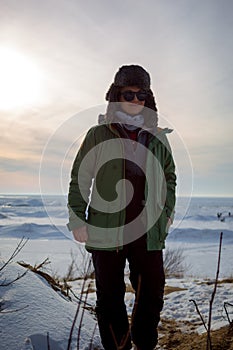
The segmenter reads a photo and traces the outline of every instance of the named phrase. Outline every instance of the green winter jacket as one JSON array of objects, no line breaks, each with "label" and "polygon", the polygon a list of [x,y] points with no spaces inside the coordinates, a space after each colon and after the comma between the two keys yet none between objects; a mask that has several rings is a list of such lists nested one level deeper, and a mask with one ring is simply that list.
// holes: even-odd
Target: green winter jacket
[{"label": "green winter jacket", "polygon": [[[119,134],[112,124],[103,124],[92,127],[88,132],[79,150],[74,162],[71,174],[71,179],[68,198],[69,218],[68,229],[72,230],[87,224],[89,238],[86,245],[87,249],[103,249],[111,250],[121,248],[123,244],[124,234],[126,195],[124,177],[124,145]],[[168,218],[173,220],[174,212],[176,179],[174,162],[166,135],[169,129],[156,128],[149,136],[149,142],[147,147],[145,171],[147,181],[145,185],[145,206],[140,218],[147,227],[147,250],[160,250],[164,248],[167,231]]]}]

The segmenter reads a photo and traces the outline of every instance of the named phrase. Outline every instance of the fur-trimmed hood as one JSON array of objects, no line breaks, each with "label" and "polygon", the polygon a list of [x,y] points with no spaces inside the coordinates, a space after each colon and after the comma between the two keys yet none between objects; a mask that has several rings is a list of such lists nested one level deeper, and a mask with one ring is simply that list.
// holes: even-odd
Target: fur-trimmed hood
[{"label": "fur-trimmed hood", "polygon": [[[165,128],[161,128],[157,126],[149,127],[145,126],[143,126],[143,129],[149,132],[155,136],[160,136],[171,133],[174,130],[167,127]],[[119,121],[115,120],[113,119],[115,118],[111,118],[106,114],[100,114],[98,117],[98,124],[101,125],[106,124],[110,124],[119,123]]]}]

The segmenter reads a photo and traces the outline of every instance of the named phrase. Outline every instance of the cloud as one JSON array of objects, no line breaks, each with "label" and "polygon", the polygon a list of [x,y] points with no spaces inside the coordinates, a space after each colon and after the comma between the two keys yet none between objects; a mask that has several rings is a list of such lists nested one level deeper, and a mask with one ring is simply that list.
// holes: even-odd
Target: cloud
[{"label": "cloud", "polygon": [[29,174],[33,173],[38,172],[38,163],[34,160],[29,160],[24,158],[20,159],[12,159],[8,158],[0,157],[0,167],[2,172],[11,173],[18,173],[18,172],[22,173]]},{"label": "cloud", "polygon": [[[68,166],[75,152],[70,145],[96,121],[98,114],[81,118],[77,117],[71,133],[65,126],[62,130],[63,123],[77,112],[88,107],[103,104],[105,94],[118,67],[123,64],[134,63],[142,64],[151,73],[152,85],[160,112],[165,115],[181,135],[188,150],[194,166],[196,176],[203,176],[203,183],[215,190],[214,184],[206,182],[205,174],[224,176],[224,171],[230,185],[227,164],[232,164],[228,149],[232,149],[232,114],[233,102],[231,94],[233,82],[232,65],[233,48],[232,33],[232,3],[228,2],[221,3],[216,0],[208,0],[204,2],[180,1],[157,1],[137,2],[130,0],[114,3],[104,0],[96,2],[74,0],[48,1],[24,0],[0,3],[0,39],[2,44],[14,46],[35,61],[45,75],[43,97],[29,110],[1,114],[1,154],[10,159],[8,171],[12,174],[14,169],[22,171],[20,159],[30,174],[30,165],[27,169],[26,161],[37,164],[47,143],[61,126],[61,131],[50,145],[46,160],[48,168],[53,168],[53,164],[64,158],[63,151],[69,149],[64,161]],[[7,166],[3,157],[4,170]]]}]

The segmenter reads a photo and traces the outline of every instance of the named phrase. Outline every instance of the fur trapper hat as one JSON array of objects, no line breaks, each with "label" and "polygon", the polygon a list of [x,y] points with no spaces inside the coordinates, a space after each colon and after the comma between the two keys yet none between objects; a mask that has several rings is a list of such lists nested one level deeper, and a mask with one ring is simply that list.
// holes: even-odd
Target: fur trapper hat
[{"label": "fur trapper hat", "polygon": [[142,67],[138,65],[125,65],[121,67],[120,67],[118,71],[115,76],[113,84],[116,86],[120,87],[131,86],[137,86],[142,89],[145,90],[149,90],[151,81],[150,82],[150,77],[147,71]]}]

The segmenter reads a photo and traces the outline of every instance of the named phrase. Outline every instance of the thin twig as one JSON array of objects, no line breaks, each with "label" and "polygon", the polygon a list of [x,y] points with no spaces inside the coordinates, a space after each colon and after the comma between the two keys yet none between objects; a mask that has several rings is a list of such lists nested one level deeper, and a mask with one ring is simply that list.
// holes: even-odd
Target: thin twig
[{"label": "thin twig", "polygon": [[118,343],[113,329],[112,326],[112,324],[109,325],[110,331],[111,333],[113,338],[116,349],[120,348],[118,347]]},{"label": "thin twig", "polygon": [[[131,324],[133,323],[135,315],[138,307],[138,303],[141,289],[141,275],[139,275],[138,278],[138,284],[136,294],[136,298],[134,303],[134,307],[132,313],[131,320]],[[125,336],[122,340],[118,349],[120,350],[125,348],[127,342],[130,336],[130,330],[129,328]]]},{"label": "thin twig", "polygon": [[[130,330],[129,328],[126,334],[121,340],[120,345],[118,345],[113,329],[111,325],[110,324],[110,329],[117,349],[118,350],[124,349],[129,338],[130,334]],[[139,297],[141,288],[141,275],[139,275],[138,280],[138,284],[136,294],[136,298],[135,300],[133,309],[131,319],[131,325],[133,322],[133,320],[135,316],[137,310]]]},{"label": "thin twig", "polygon": [[217,288],[219,273],[220,268],[221,254],[222,242],[223,232],[220,233],[219,251],[217,268],[215,282],[214,286],[214,290],[213,290],[210,302],[209,311],[208,325],[207,338],[206,350],[212,350],[211,335],[210,336],[211,328],[212,309],[212,308],[216,292]]},{"label": "thin twig", "polygon": [[194,304],[196,308],[196,310],[201,319],[202,322],[207,332],[208,330],[208,329],[204,320],[201,314],[197,304],[195,300],[191,299],[189,301],[194,303]]},{"label": "thin twig", "polygon": [[50,350],[50,345],[49,332],[47,332],[47,350]]},{"label": "thin twig", "polygon": [[94,306],[90,303],[81,299],[81,298],[76,295],[72,289],[71,287],[70,289],[70,293],[73,294],[73,295],[78,301],[82,303],[86,306],[88,306],[94,310]]},{"label": "thin twig", "polygon": [[[68,343],[67,350],[70,350],[70,348],[72,340],[73,333],[75,325],[79,312],[81,304],[81,299],[78,303],[78,304],[74,318],[71,328]],[[90,269],[91,263],[91,259],[90,257],[88,264],[88,266],[86,270],[87,272],[84,278],[81,291],[81,296],[83,295],[84,291],[85,284],[88,277],[88,273]]]},{"label": "thin twig", "polygon": [[138,280],[138,284],[136,294],[136,298],[135,300],[133,309],[131,319],[131,325],[133,322],[133,320],[135,316],[137,310],[139,297],[141,288],[141,275],[139,275]]},{"label": "thin twig", "polygon": [[67,297],[70,299],[71,299],[68,294],[68,291],[65,291],[63,287],[59,281],[57,281],[47,273],[43,271],[39,270],[35,265],[34,267],[29,264],[22,261],[17,263],[19,264],[19,265],[39,275],[45,279],[55,291],[58,291],[66,297]]},{"label": "thin twig", "polygon": [[125,349],[126,344],[130,335],[130,331],[128,330],[126,334],[122,338],[119,345],[118,344],[114,331],[111,324],[109,326],[115,345],[117,350],[120,350]]},{"label": "thin twig", "polygon": [[224,307],[227,317],[229,324],[232,325],[233,321],[232,319],[231,321],[228,313],[226,305],[227,307],[227,305],[233,307],[233,304],[232,304],[228,302],[224,302]]},{"label": "thin twig", "polygon": [[[78,329],[77,342],[77,350],[79,350],[80,337],[81,333],[82,324],[85,310],[83,306],[82,311],[82,312],[80,320]],[[85,296],[84,303],[86,303],[88,295],[88,291],[90,287],[91,283],[91,281],[88,285],[87,290],[87,292]]]},{"label": "thin twig", "polygon": [[19,275],[18,273],[18,277],[17,277],[13,280],[9,282],[5,283],[4,282],[1,284],[0,285],[2,287],[6,287],[12,284],[18,280],[23,277],[27,274],[28,270],[26,270],[23,274]]},{"label": "thin twig", "polygon": [[20,241],[10,257],[8,259],[0,268],[0,273],[15,257],[23,248],[28,241],[28,238],[22,237]]},{"label": "thin twig", "polygon": [[51,263],[48,257],[43,261],[43,262],[38,265],[36,265],[33,267],[37,270],[42,269],[40,268],[44,267],[44,265],[47,265]]},{"label": "thin twig", "polygon": [[6,309],[4,309],[0,310],[0,313],[3,314],[7,314],[21,311],[27,308],[28,307],[30,306],[28,305],[25,306],[21,308],[7,311],[1,311]]},{"label": "thin twig", "polygon": [[94,337],[96,330],[97,326],[97,322],[96,321],[94,328],[91,339],[90,343],[89,350],[93,349],[92,348]]},{"label": "thin twig", "polygon": [[[121,340],[120,344],[119,346],[113,329],[111,323],[109,326],[115,345],[116,349],[119,350],[124,349],[127,342],[129,338],[130,334],[130,330],[129,328],[126,334]],[[136,294],[136,298],[134,303],[134,307],[132,312],[131,321],[131,325],[133,322],[133,320],[135,316],[138,305],[138,303],[141,287],[141,275],[139,275],[138,280],[138,284]]]}]

